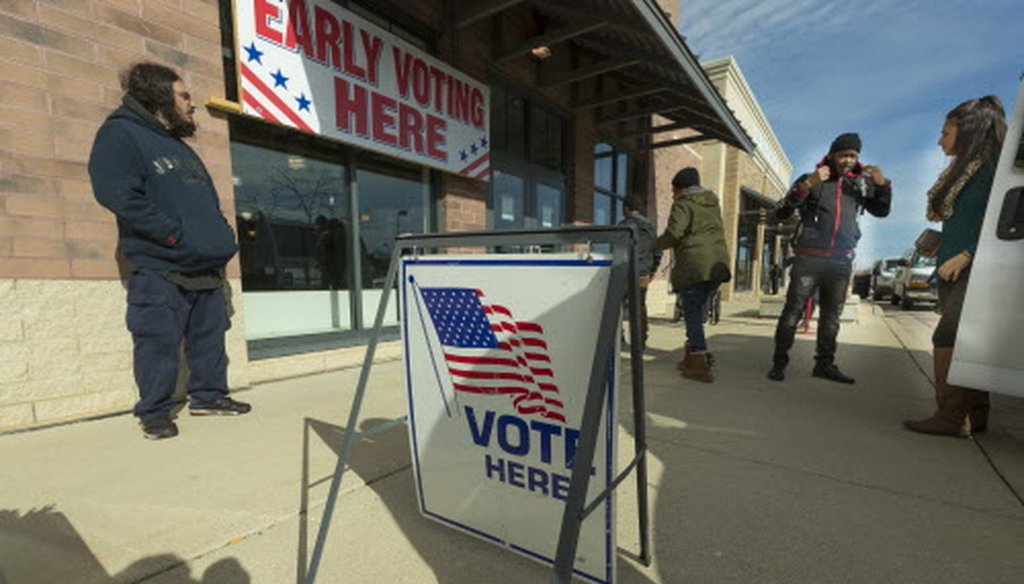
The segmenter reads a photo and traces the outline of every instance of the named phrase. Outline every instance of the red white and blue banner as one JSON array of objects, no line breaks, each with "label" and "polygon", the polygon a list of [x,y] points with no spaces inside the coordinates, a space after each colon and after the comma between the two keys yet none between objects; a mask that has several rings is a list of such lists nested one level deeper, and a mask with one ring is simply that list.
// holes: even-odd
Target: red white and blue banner
[{"label": "red white and blue banner", "polygon": [[236,54],[243,111],[247,114],[423,165],[481,180],[489,179],[489,95],[487,86],[429,55],[418,48],[328,0],[236,0]]},{"label": "red white and blue banner", "polygon": [[[420,509],[425,516],[549,565],[554,561],[600,323],[610,272],[609,258],[584,260],[575,255],[445,256],[402,261],[402,323],[412,451]],[[614,580],[616,547],[614,497],[610,497],[583,522],[575,564],[576,575],[591,582],[608,583]],[[616,476],[616,406],[617,372],[614,361],[609,365],[609,382],[587,497],[588,502],[605,490]]]}]

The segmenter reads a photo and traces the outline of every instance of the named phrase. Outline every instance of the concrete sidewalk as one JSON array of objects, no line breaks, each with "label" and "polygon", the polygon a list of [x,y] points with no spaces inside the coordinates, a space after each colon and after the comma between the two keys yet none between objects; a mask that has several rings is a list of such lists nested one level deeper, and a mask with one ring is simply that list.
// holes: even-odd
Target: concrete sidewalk
[{"label": "concrete sidewalk", "polygon": [[[709,328],[719,381],[711,385],[684,382],[674,371],[682,342],[682,325],[656,321],[645,363],[649,431],[653,566],[639,565],[634,482],[627,480],[619,491],[619,583],[910,583],[971,582],[1018,584],[1024,572],[1024,407],[1021,400],[993,396],[996,409],[988,434],[973,441],[921,436],[901,430],[901,419],[928,415],[934,406],[928,360],[931,313],[887,313],[869,304],[862,305],[860,321],[842,326],[839,364],[858,381],[851,387],[811,378],[813,335],[799,335],[787,381],[780,384],[766,380],[774,321],[756,319],[754,306],[733,305],[721,323]],[[179,417],[180,437],[156,443],[144,440],[133,418],[125,416],[0,437],[0,583],[282,584],[300,581],[313,547],[358,369],[261,385],[240,395],[255,406],[253,414],[235,419]],[[416,502],[405,426],[395,425],[356,446],[332,525],[318,583],[547,583],[548,569],[420,517]],[[376,365],[362,413],[363,428],[405,414],[400,361]],[[624,395],[620,446],[623,464],[632,452],[629,399]]]}]

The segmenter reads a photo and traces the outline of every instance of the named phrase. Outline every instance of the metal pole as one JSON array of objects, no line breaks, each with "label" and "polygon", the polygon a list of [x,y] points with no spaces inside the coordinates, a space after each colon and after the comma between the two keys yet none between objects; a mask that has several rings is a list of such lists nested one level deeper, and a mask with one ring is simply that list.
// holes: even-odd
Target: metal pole
[{"label": "metal pole", "polygon": [[374,326],[366,352],[362,369],[353,400],[341,448],[330,487],[316,542],[307,573],[306,584],[314,584],[337,499],[344,471],[356,433],[356,426],[365,392],[370,370],[386,312],[391,289],[395,282],[402,247],[396,242],[392,254],[391,262],[384,283],[383,293],[379,304]]},{"label": "metal pole", "polygon": [[636,461],[638,516],[640,543],[640,560],[646,566],[650,566],[651,560],[649,544],[649,514],[647,484],[645,407],[644,397],[642,348],[644,343],[640,307],[639,280],[637,270],[637,255],[634,236],[629,252],[629,281],[630,309],[629,313],[631,334],[631,353],[630,357],[633,397],[634,431],[634,444]]},{"label": "metal pole", "polygon": [[587,491],[601,417],[601,412],[606,395],[608,366],[619,327],[619,314],[629,268],[628,259],[623,249],[623,240],[632,241],[625,235],[613,242],[613,259],[608,290],[606,295],[580,430],[563,517],[551,581],[555,584],[568,584],[571,580]]}]

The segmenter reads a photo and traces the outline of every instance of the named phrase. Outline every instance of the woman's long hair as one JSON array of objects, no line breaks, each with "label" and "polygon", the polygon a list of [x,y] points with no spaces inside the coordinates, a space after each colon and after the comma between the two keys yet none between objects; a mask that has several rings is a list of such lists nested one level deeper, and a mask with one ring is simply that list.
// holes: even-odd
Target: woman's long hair
[{"label": "woman's long hair", "polygon": [[960,182],[958,190],[963,186],[965,174],[976,172],[980,167],[987,166],[995,168],[1006,132],[1005,112],[1000,99],[993,94],[981,98],[968,100],[960,104],[948,113],[945,120],[955,126],[957,131],[953,151],[954,159],[940,177],[929,193],[929,216],[946,218],[943,207],[949,208],[950,200],[960,193],[949,193]]}]

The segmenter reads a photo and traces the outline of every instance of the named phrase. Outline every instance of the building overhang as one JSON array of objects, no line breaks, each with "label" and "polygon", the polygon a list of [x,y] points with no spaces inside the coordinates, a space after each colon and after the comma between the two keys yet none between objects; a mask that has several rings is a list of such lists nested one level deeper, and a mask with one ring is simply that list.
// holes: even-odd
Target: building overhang
[{"label": "building overhang", "polygon": [[[514,60],[533,59],[537,70],[537,87],[542,90],[569,88],[571,110],[591,112],[599,134],[628,149],[637,150],[653,149],[700,141],[717,140],[749,152],[754,152],[755,144],[718,92],[676,28],[654,0],[481,0],[461,3],[457,12],[449,21],[454,31],[486,16],[497,16],[495,30],[502,30],[502,12],[518,11],[527,14],[540,24],[524,38],[502,44],[495,50],[494,61],[498,66],[515,65]],[[652,122],[652,115],[662,118],[661,122]]]}]

